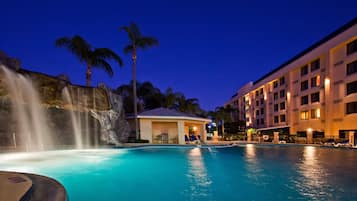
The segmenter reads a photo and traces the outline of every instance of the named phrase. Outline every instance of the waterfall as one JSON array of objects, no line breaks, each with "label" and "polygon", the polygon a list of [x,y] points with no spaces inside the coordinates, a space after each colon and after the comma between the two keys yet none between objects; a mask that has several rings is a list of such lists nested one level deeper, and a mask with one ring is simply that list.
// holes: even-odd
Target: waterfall
[{"label": "waterfall", "polygon": [[24,70],[20,72],[16,72],[4,66],[0,66],[0,89],[1,95],[0,106],[1,116],[1,125],[5,125],[4,129],[0,129],[1,138],[4,136],[5,141],[1,141],[0,146],[13,147],[20,150],[37,151],[53,149],[57,146],[67,145],[75,146],[76,149],[81,149],[93,146],[97,146],[104,142],[117,145],[127,141],[130,129],[128,123],[125,118],[120,95],[113,94],[111,90],[104,87],[96,88],[84,87],[73,85],[69,82],[42,74]]},{"label": "waterfall", "polygon": [[72,108],[69,109],[71,120],[72,127],[74,135],[75,143],[76,148],[79,149],[83,148],[82,136],[81,129],[80,118],[80,114],[78,110],[77,112],[77,116],[76,114],[73,107],[73,102],[68,89],[66,86],[63,90],[62,95],[64,100],[71,105]]},{"label": "waterfall", "polygon": [[27,150],[42,150],[46,149],[51,148],[52,142],[51,137],[52,133],[47,125],[45,112],[41,104],[39,95],[31,79],[24,76],[16,73],[1,65],[0,68],[4,73],[5,77],[5,84],[9,93],[12,98],[12,112],[13,118],[18,121],[16,131],[16,138],[20,140]]}]

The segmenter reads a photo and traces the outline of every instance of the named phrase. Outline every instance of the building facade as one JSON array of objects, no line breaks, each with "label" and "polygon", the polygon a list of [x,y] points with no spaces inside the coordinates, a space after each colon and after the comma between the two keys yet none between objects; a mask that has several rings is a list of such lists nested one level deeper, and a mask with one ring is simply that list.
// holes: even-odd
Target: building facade
[{"label": "building facade", "polygon": [[357,137],[357,18],[345,25],[275,69],[254,82],[246,85],[239,89],[235,96],[225,104],[235,105],[240,112],[240,119],[246,121],[246,126],[252,128],[262,131],[273,131],[278,130],[293,134],[300,136],[305,136],[310,139],[314,137],[335,138],[349,138],[349,135],[356,133]]}]

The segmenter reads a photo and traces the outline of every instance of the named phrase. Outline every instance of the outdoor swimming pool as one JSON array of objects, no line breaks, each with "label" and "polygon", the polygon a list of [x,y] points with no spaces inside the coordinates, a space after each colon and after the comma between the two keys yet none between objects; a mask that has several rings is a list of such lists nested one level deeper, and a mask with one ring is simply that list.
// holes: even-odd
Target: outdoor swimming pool
[{"label": "outdoor swimming pool", "polygon": [[9,170],[35,173],[53,177],[62,183],[66,188],[70,201],[109,201],[113,200],[134,201],[155,201],[159,200],[182,201],[186,200],[199,201],[262,200],[357,200],[357,154],[356,150],[324,148],[309,146],[301,146],[244,145],[236,147],[228,148],[197,148],[149,147],[137,149],[107,149],[74,151],[58,151],[30,154],[0,154],[0,170]]}]

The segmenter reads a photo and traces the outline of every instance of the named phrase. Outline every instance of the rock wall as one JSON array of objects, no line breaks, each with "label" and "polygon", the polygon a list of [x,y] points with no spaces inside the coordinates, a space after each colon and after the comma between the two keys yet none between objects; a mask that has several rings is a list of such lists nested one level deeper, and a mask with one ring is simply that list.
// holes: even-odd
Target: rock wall
[{"label": "rock wall", "polygon": [[[71,120],[71,112],[75,112],[77,117],[82,121],[80,130],[88,136],[83,142],[92,144],[116,144],[127,141],[127,136],[129,132],[128,125],[125,119],[122,103],[120,96],[116,96],[115,100],[111,100],[111,90],[105,87],[88,87],[71,84],[68,80],[22,69],[17,72],[31,79],[39,93],[41,104],[45,109],[47,125],[51,128],[52,132],[48,134],[52,138],[55,145],[74,145],[74,137],[73,128]],[[16,142],[19,147],[24,143],[18,140],[26,138],[18,136],[17,131],[18,124],[17,119],[13,118],[11,105],[13,100],[7,88],[4,77],[4,73],[0,69],[0,146],[13,146]],[[117,143],[106,140],[108,136],[107,129],[92,115],[95,113],[105,115],[110,113],[114,114],[118,118],[113,119],[109,129],[112,135],[117,138]],[[63,91],[66,87],[69,92],[72,101],[69,101],[63,98]],[[14,140],[14,132],[17,140]]]}]

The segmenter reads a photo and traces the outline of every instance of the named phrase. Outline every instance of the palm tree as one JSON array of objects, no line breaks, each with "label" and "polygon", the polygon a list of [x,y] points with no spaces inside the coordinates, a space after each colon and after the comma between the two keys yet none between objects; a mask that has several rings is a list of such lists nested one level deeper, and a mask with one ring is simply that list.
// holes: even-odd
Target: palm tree
[{"label": "palm tree", "polygon": [[124,31],[128,34],[129,40],[129,44],[124,48],[124,52],[127,53],[131,53],[132,57],[133,67],[133,94],[134,106],[135,126],[136,138],[138,139],[140,138],[138,130],[137,108],[137,104],[136,103],[137,99],[136,84],[136,71],[137,53],[137,49],[146,49],[153,46],[158,45],[159,42],[156,38],[142,35],[138,27],[135,23],[131,22],[129,26],[124,26],[119,29]]},{"label": "palm tree", "polygon": [[80,61],[86,64],[87,68],[86,73],[86,85],[90,87],[91,83],[92,67],[96,67],[102,69],[107,72],[109,76],[113,76],[113,71],[111,65],[106,60],[111,59],[115,61],[121,66],[123,65],[122,59],[115,53],[111,50],[107,48],[94,48],[86,41],[81,37],[76,35],[73,37],[62,37],[57,39],[55,43],[57,47],[64,47],[77,56]]}]

